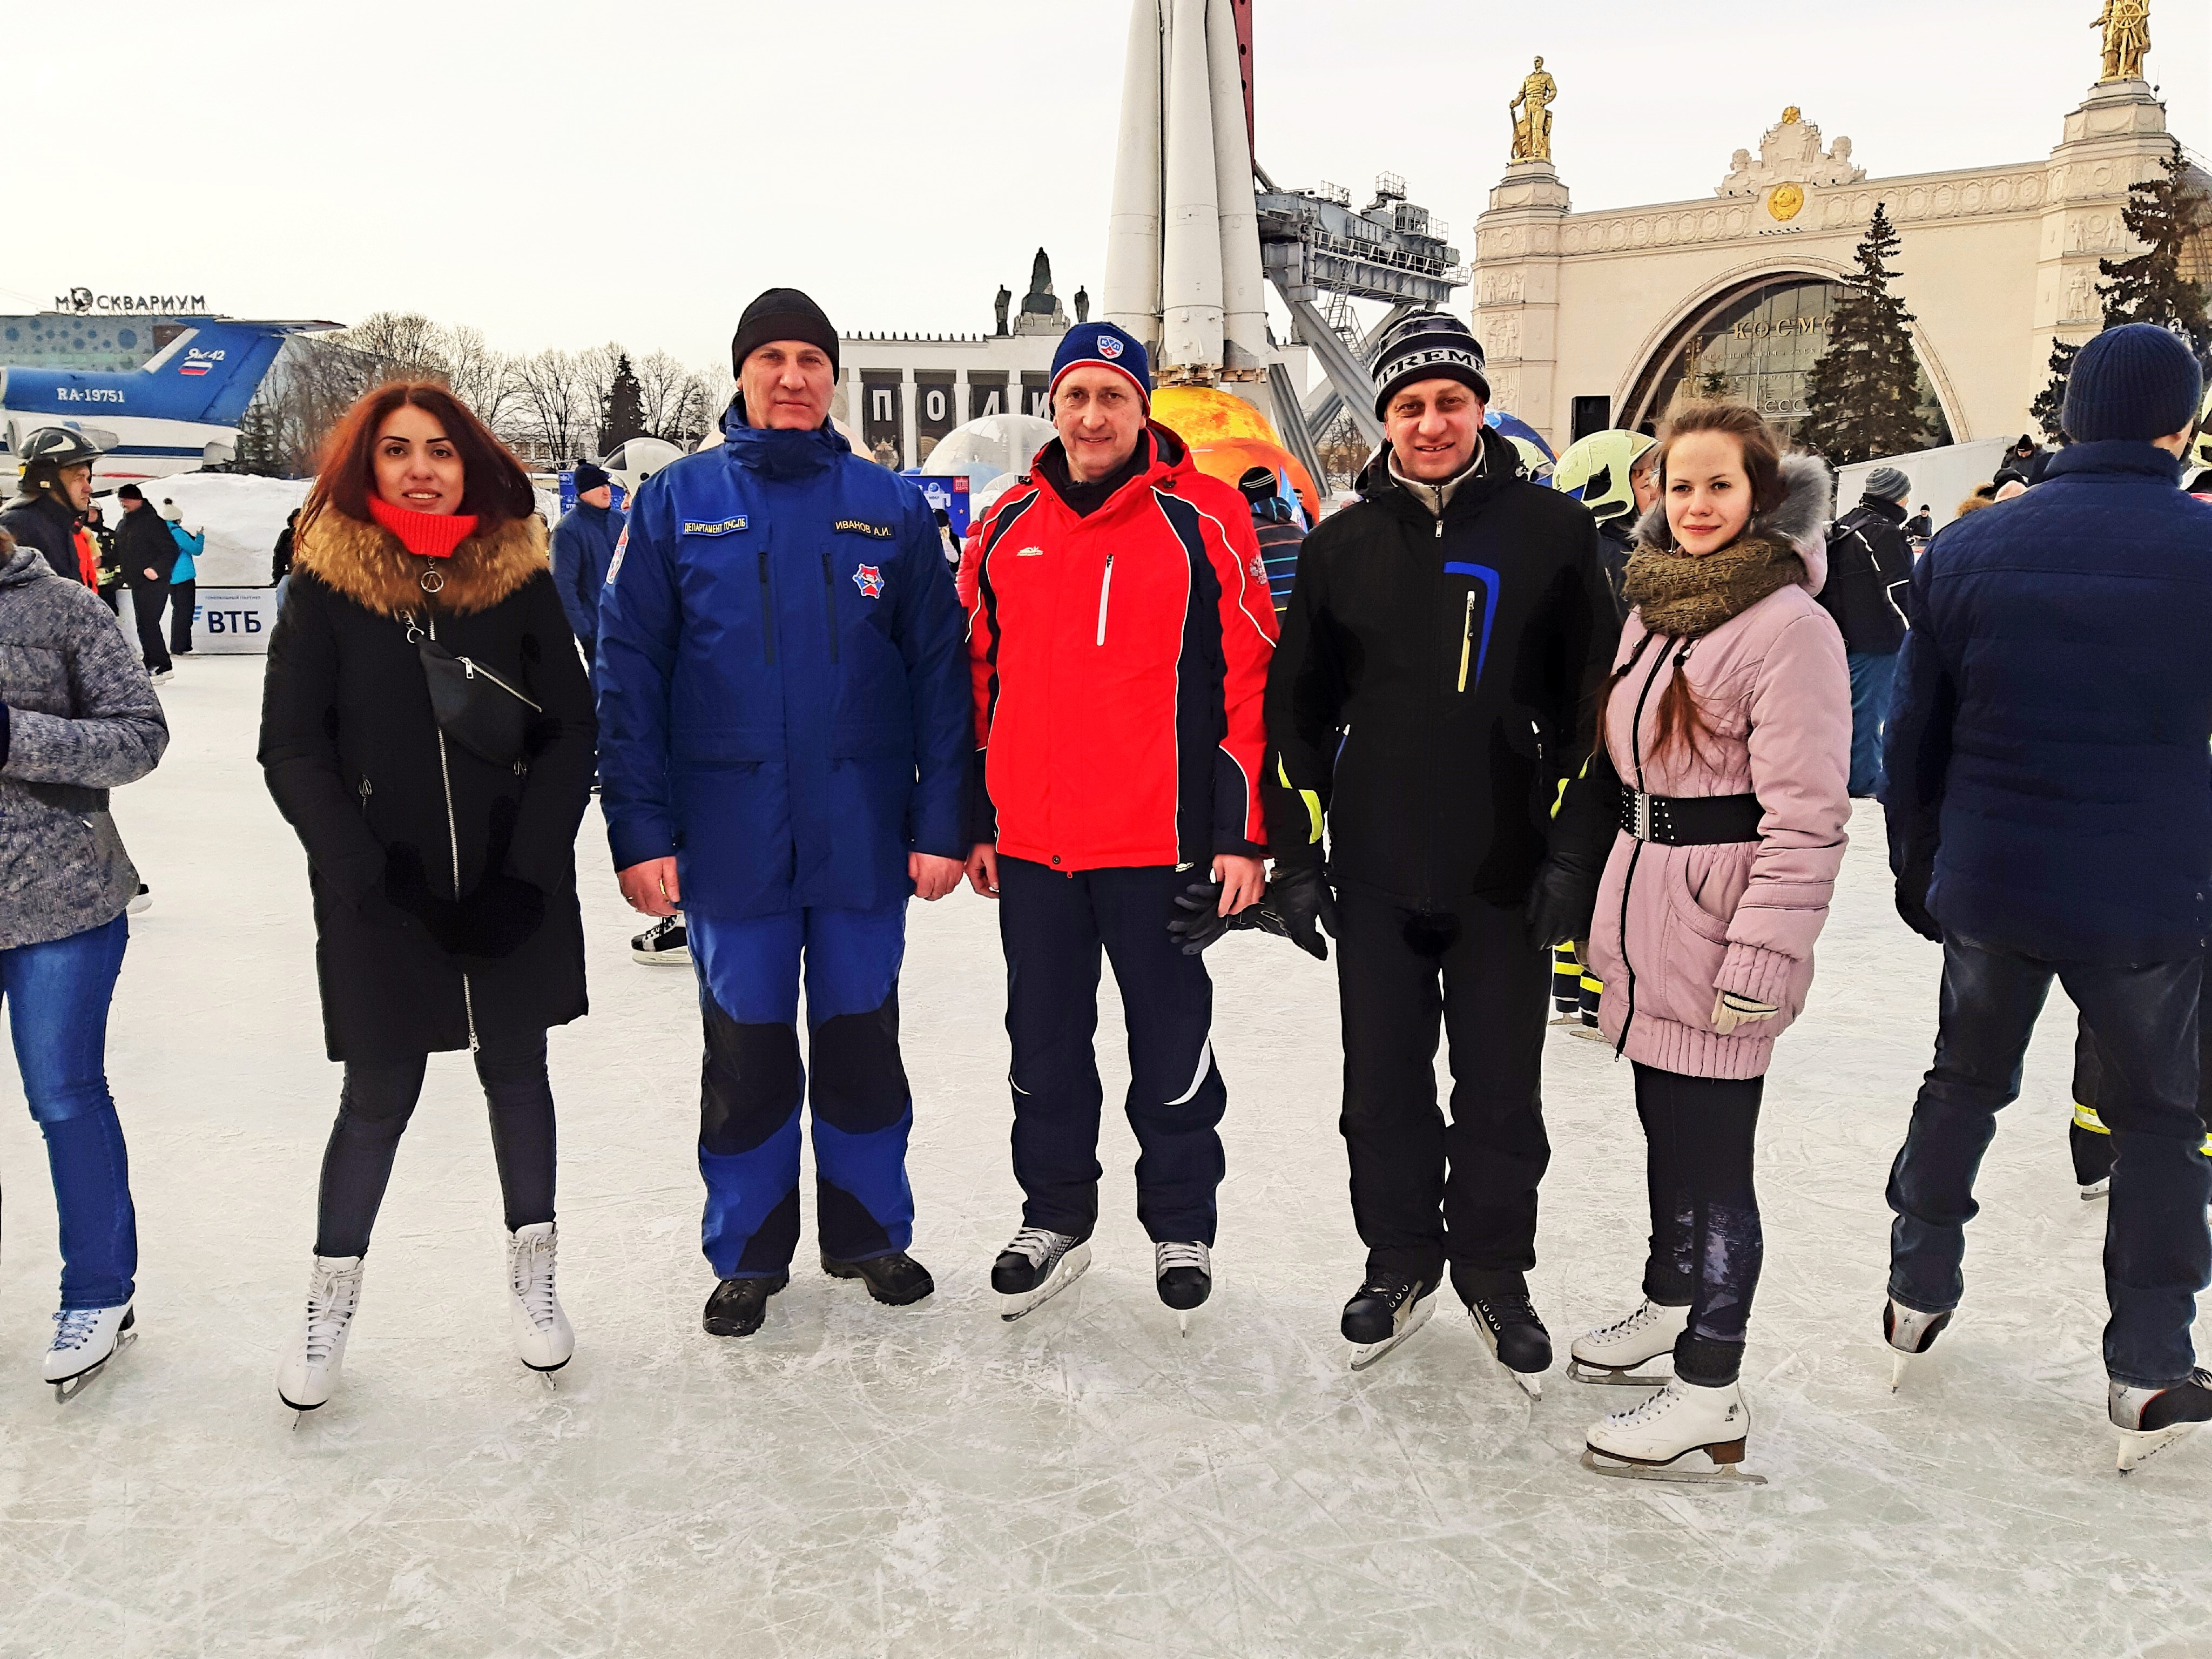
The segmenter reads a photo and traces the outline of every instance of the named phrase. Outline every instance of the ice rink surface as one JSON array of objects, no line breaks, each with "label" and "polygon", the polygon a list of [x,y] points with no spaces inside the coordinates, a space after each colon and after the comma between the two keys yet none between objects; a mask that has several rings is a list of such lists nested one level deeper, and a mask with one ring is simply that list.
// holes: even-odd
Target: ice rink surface
[{"label": "ice rink surface", "polygon": [[[162,691],[175,738],[158,774],[117,796],[117,817],[158,901],[134,926],[111,1033],[111,1072],[132,1154],[142,1245],[138,1345],[65,1407],[35,1380],[54,1303],[53,1214],[40,1139],[20,1104],[0,1108],[7,1231],[0,1269],[0,1654],[226,1655],[1250,1656],[2203,1656],[2212,1645],[2212,1436],[2116,1477],[2099,1358],[2102,1207],[2076,1198],[2065,1146],[2070,1011],[2057,996],[1984,1172],[1960,1319],[1896,1396],[1878,1333],[1888,1219],[1881,1189],[1931,1038],[1938,957],[1891,915],[1877,814],[1862,810],[1808,1018],[1779,1045],[1760,1148],[1768,1251],[1745,1377],[1762,1490],[1714,1492],[1600,1479],[1577,1465],[1585,1425],[1626,1396],[1552,1377],[1534,1407],[1499,1374],[1449,1296],[1427,1330],[1355,1377],[1335,1323],[1363,1262],[1345,1200],[1333,969],[1255,935],[1216,949],[1216,1044],[1231,1091],[1217,1291],[1185,1341],[1156,1298],[1132,1197],[1133,1138],[1109,1105],[1097,1264],[1079,1287],[1019,1326],[1001,1323],[986,1276],[1018,1214],[1007,1158],[1001,966],[990,906],[969,894],[915,908],[902,1005],[915,1105],[916,1249],[940,1289],[917,1309],[882,1310],[802,1258],[757,1338],[705,1338],[694,1150],[699,1029],[689,973],[634,965],[595,813],[581,839],[593,1015],[552,1037],[562,1138],[562,1291],[580,1346],[550,1391],[508,1351],[499,1211],[484,1112],[465,1056],[437,1058],[376,1234],[342,1395],[294,1431],[272,1375],[305,1288],[318,1164],[338,1086],[321,1046],[302,856],[253,765],[258,659],[198,659]],[[1644,1229],[1641,1146],[1626,1068],[1597,1045],[1553,1035],[1546,1085],[1553,1147],[1533,1292],[1558,1344],[1634,1304]],[[1110,1103],[1127,1083],[1109,991],[1101,1041]]]}]

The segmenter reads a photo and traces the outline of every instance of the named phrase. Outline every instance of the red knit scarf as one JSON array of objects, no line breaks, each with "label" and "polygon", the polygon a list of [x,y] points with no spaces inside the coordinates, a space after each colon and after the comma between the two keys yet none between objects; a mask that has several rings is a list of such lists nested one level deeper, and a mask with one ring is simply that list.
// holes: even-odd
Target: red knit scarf
[{"label": "red knit scarf", "polygon": [[479,520],[476,514],[430,514],[393,506],[372,496],[368,504],[376,522],[397,537],[408,551],[420,556],[442,559],[450,557],[459,544],[475,532]]}]

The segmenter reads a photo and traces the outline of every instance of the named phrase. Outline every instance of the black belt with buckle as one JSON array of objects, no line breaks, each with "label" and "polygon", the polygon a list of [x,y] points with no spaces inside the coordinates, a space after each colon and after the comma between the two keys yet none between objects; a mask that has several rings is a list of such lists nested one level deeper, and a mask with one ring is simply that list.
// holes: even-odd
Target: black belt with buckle
[{"label": "black belt with buckle", "polygon": [[1626,788],[1621,791],[1621,829],[1638,841],[1671,846],[1709,845],[1749,842],[1759,840],[1763,808],[1755,794],[1685,798],[1662,797]]}]

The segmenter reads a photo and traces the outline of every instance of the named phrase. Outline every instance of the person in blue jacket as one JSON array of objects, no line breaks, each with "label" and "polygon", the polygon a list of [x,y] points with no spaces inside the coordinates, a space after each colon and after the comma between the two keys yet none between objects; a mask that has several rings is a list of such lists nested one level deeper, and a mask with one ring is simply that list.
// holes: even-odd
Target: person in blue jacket
[{"label": "person in blue jacket", "polygon": [[551,556],[556,588],[570,625],[588,664],[595,654],[600,594],[624,521],[624,515],[612,508],[612,487],[609,474],[596,465],[585,461],[574,469],[577,505],[562,518],[553,530]]},{"label": "person in blue jacket", "polygon": [[182,521],[182,514],[173,500],[165,498],[160,512],[177,547],[177,555],[171,574],[170,647],[173,656],[193,654],[193,628],[197,612],[197,558],[205,549],[205,531],[189,529]]},{"label": "person in blue jacket", "polygon": [[1887,821],[1899,914],[1944,949],[1939,1037],[1887,1192],[1894,1217],[1886,1334],[1899,1366],[1929,1346],[1962,1301],[1965,1224],[1977,1213],[1972,1188],[2000,1109],[2018,1096],[2026,1047],[2054,977],[2063,986],[2118,1073],[2099,1103],[2115,1151],[2104,1259],[2110,1314],[2102,1344],[2121,1468],[2212,1415],[2212,1375],[2196,1368],[2191,1334],[2195,1299],[2212,1276],[2212,1166],[2199,1150],[2199,1004],[2212,866],[2212,508],[2178,488],[2202,380],[2187,344],[2163,328],[2130,324],[2087,343],[2072,367],[2063,417],[2075,443],[2053,456],[2043,483],[1945,529],[1916,567],[1885,758]]},{"label": "person in blue jacket", "polygon": [[745,310],[732,346],[740,389],[724,420],[725,444],[670,464],[639,489],[602,591],[596,665],[604,811],[623,896],[646,915],[686,913],[706,1033],[698,1163],[707,1188],[703,1249],[720,1282],[703,1313],[708,1334],[742,1337],[761,1327],[769,1297],[783,1288],[799,1236],[799,1108],[808,1088],[795,1027],[802,970],[808,1012],[817,1228],[825,1273],[864,1280],[875,1300],[900,1306],[931,1294],[933,1280],[909,1255],[914,1205],[904,1164],[913,1110],[898,1043],[897,985],[908,895],[939,899],[960,877],[966,769],[974,742],[963,616],[927,501],[914,485],[852,453],[828,417],[839,363],[836,331],[804,293],[769,289]]}]

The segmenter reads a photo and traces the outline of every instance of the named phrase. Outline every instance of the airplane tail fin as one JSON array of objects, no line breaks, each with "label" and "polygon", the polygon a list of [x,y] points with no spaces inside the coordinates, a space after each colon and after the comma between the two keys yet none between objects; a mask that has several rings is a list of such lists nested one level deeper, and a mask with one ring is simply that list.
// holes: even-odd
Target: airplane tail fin
[{"label": "airplane tail fin", "polygon": [[291,326],[210,321],[195,325],[181,331],[143,366],[138,373],[160,380],[161,402],[176,412],[173,417],[235,427],[281,349],[286,334],[295,331]]}]

